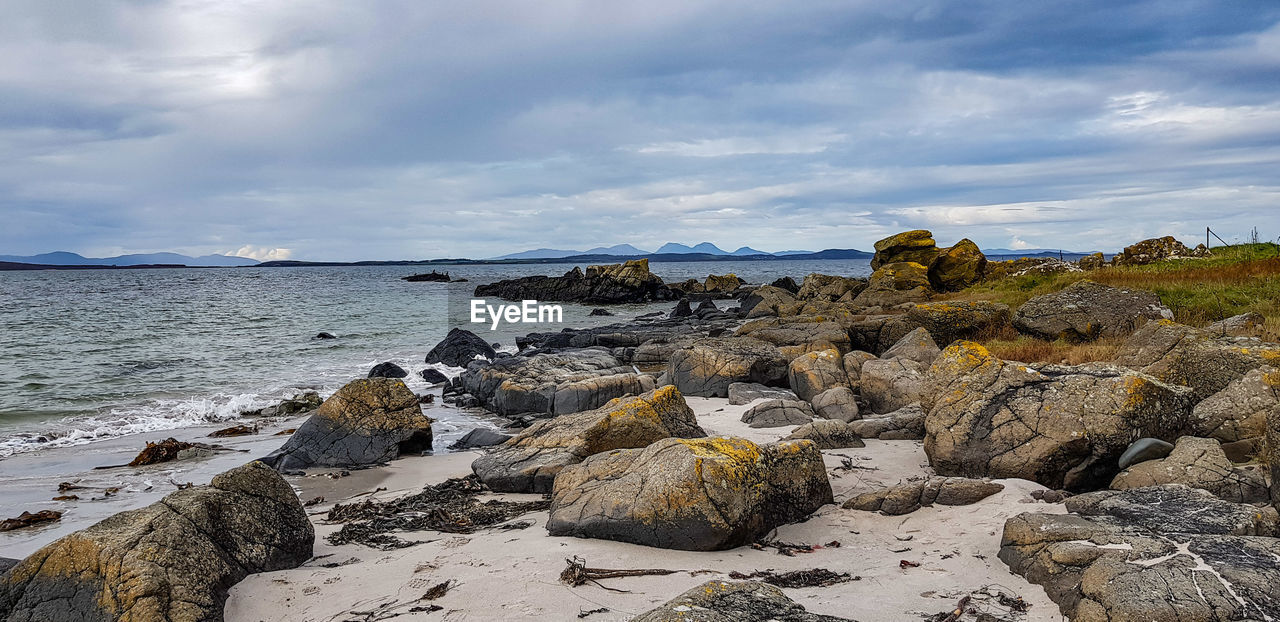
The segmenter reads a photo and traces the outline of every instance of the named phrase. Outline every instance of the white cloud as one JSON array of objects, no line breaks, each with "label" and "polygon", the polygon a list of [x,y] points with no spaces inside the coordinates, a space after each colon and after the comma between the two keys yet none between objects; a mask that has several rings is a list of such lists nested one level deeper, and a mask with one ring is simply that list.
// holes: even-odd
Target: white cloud
[{"label": "white cloud", "polygon": [[241,257],[253,259],[259,261],[283,260],[291,258],[292,250],[285,248],[275,248],[259,247],[250,245],[246,245],[236,250],[222,253],[229,256]]}]

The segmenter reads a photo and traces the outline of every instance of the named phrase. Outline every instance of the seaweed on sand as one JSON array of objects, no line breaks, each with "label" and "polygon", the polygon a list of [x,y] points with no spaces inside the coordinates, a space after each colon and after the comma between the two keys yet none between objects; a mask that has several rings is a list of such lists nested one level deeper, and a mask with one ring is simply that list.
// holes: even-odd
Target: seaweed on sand
[{"label": "seaweed on sand", "polygon": [[342,528],[327,537],[331,544],[357,543],[384,550],[408,547],[417,544],[389,534],[395,532],[432,530],[447,533],[472,533],[477,529],[492,526],[529,512],[548,510],[550,502],[544,499],[524,502],[497,500],[480,501],[477,497],[488,489],[473,475],[463,478],[449,479],[439,484],[426,486],[420,493],[386,501],[368,499],[352,503],[335,505],[326,516],[329,522],[345,523]]}]

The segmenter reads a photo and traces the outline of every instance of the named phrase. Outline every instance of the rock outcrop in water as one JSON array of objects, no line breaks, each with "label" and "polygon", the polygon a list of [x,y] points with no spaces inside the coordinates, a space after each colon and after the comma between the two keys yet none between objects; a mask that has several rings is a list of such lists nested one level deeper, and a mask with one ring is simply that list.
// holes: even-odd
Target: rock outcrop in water
[{"label": "rock outcrop in water", "polygon": [[514,301],[533,300],[548,302],[572,302],[588,304],[610,304],[646,302],[678,299],[680,295],[666,286],[660,277],[649,271],[648,259],[638,259],[619,264],[589,266],[585,272],[576,267],[560,277],[534,276],[505,280],[476,287],[474,294],[477,298],[491,297]]},{"label": "rock outcrop in water", "polygon": [[490,344],[470,331],[459,328],[452,328],[443,340],[435,346],[425,357],[425,363],[430,364],[438,363],[454,367],[464,367],[478,358],[491,360],[495,358],[496,353]]},{"label": "rock outcrop in water", "polygon": [[14,622],[40,622],[60,620],[193,621],[221,620],[229,588],[250,574],[297,567],[311,557],[315,530],[289,484],[264,464],[254,462],[213,477],[212,484],[180,490],[147,507],[117,514],[92,526],[54,541],[0,575],[0,618]]}]

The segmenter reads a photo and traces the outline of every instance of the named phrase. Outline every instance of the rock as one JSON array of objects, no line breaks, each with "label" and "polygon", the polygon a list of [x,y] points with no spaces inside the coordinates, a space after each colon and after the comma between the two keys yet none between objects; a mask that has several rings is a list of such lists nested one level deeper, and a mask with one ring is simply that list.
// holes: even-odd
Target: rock
[{"label": "rock", "polygon": [[1126,469],[1133,465],[1152,460],[1161,460],[1170,454],[1174,448],[1173,444],[1159,439],[1151,438],[1143,438],[1131,443],[1118,460],[1118,467],[1122,470]]},{"label": "rock", "polygon": [[720,309],[716,306],[715,302],[709,299],[704,299],[697,307],[693,309],[693,314],[700,318],[705,318],[712,315],[721,314]]},{"label": "rock", "polygon": [[453,367],[464,367],[478,357],[491,360],[495,358],[496,354],[490,344],[473,333],[462,328],[453,328],[442,341],[435,346],[425,357],[425,363],[429,364],[440,363]]},{"label": "rock", "polygon": [[798,400],[766,400],[746,410],[740,419],[753,428],[765,428],[797,425],[810,422],[814,419],[814,411],[807,402]]},{"label": "rock", "polygon": [[898,262],[911,262],[925,266],[929,266],[940,253],[930,231],[924,230],[914,230],[897,234],[881,240],[874,244],[875,254],[871,262],[871,268],[876,271],[883,266]]},{"label": "rock", "polygon": [[19,563],[21,560],[17,559],[0,557],[0,575]]},{"label": "rock", "polygon": [[774,386],[783,384],[787,380],[788,362],[777,348],[765,342],[752,338],[735,337],[720,339],[699,341],[673,352],[667,370],[672,382],[683,394],[706,397],[726,397],[729,385],[736,382],[757,383]]},{"label": "rock", "polygon": [[1280,581],[1280,567],[1273,561],[1280,556],[1276,511],[1221,500],[1204,491],[1173,485],[1118,491],[1103,491],[1067,498],[1065,504],[1071,515],[1027,513],[1013,517],[1005,525],[999,557],[1015,573],[1044,588],[1064,616],[1075,621],[1135,620],[1162,622],[1258,620],[1280,617],[1280,603],[1273,587]]},{"label": "rock", "polygon": [[792,359],[805,353],[831,349],[844,353],[850,351],[850,339],[847,330],[837,322],[827,320],[820,316],[793,316],[785,318],[766,318],[751,320],[742,326],[735,332],[736,336],[751,337],[775,345],[787,356]]},{"label": "rock", "polygon": [[855,387],[860,386],[861,372],[862,367],[867,361],[876,360],[877,356],[868,352],[855,350],[850,352],[843,357],[843,366],[849,379],[849,383],[851,387]]},{"label": "rock", "polygon": [[1181,484],[1207,491],[1224,500],[1242,503],[1267,503],[1270,499],[1267,481],[1261,470],[1254,466],[1236,467],[1229,461],[1217,440],[1185,436],[1179,439],[1173,451],[1165,459],[1145,461],[1127,468],[1116,475],[1111,484],[1112,489],[1120,490],[1168,484]]},{"label": "rock", "polygon": [[1195,391],[1195,400],[1199,401],[1223,390],[1250,371],[1266,365],[1280,368],[1280,345],[1262,342],[1254,339],[1214,338],[1201,330],[1169,321],[1159,321],[1148,323],[1128,338],[1115,355],[1115,362],[1151,375],[1165,382],[1192,387]]},{"label": "rock", "polygon": [[1102,252],[1096,252],[1080,259],[1077,264],[1081,270],[1087,271],[1098,270],[1108,265]]},{"label": "rock", "polygon": [[925,373],[926,367],[913,360],[905,358],[869,360],[862,365],[859,383],[861,394],[871,411],[880,414],[893,412],[910,404],[922,402],[925,391]]},{"label": "rock", "polygon": [[829,450],[865,447],[865,443],[852,426],[845,422],[837,420],[816,420],[797,427],[788,437],[782,440],[809,440],[814,442],[820,450]]},{"label": "rock", "polygon": [[852,303],[857,306],[868,307],[876,306],[890,307],[909,302],[921,302],[927,300],[932,292],[925,265],[913,262],[897,262],[883,265],[872,274],[865,289],[855,297]]},{"label": "rock", "polygon": [[1074,366],[1030,365],[998,359],[977,343],[960,341],[947,348],[928,371],[927,411],[925,449],[936,472],[942,475],[1029,479],[1051,488],[1076,492],[1104,487],[1117,472],[1117,459],[1135,437],[1176,438],[1187,428],[1191,405],[1191,391],[1124,368],[1099,364]]},{"label": "rock", "polygon": [[833,499],[821,453],[811,441],[792,441],[760,446],[740,438],[711,438],[707,439],[663,439],[643,448],[598,454],[577,465],[563,469],[555,481],[547,530],[551,535],[598,538],[679,550],[725,550],[753,542],[780,525],[802,519]]},{"label": "rock", "polygon": [[1242,377],[1231,382],[1227,387],[1196,404],[1193,410],[1191,435],[1215,438],[1224,443],[1260,438],[1265,435],[1267,411],[1280,407],[1280,371],[1268,364],[1248,372]]},{"label": "rock", "polygon": [[23,511],[18,517],[0,520],[0,532],[5,532],[34,526],[60,520],[63,512],[59,511],[46,509],[38,511],[34,513]]},{"label": "rock", "polygon": [[689,317],[693,315],[693,311],[688,298],[682,298],[676,305],[668,315],[669,318],[676,318]]},{"label": "rock", "polygon": [[732,273],[724,275],[708,275],[704,283],[704,291],[709,293],[724,294],[730,294],[736,290],[746,282]]},{"label": "rock", "polygon": [[693,588],[668,602],[633,619],[636,622],[852,622],[848,619],[810,613],[786,596],[782,590],[769,584],[758,582],[729,582],[713,580]]},{"label": "rock", "polygon": [[615,314],[607,309],[601,308],[594,308],[588,315],[592,317],[605,316],[614,316]]},{"label": "rock", "polygon": [[881,358],[888,359],[901,357],[915,361],[925,366],[931,365],[941,351],[926,329],[918,328],[905,336],[882,354]]},{"label": "rock", "polygon": [[972,339],[996,332],[1010,321],[1010,311],[1007,305],[983,301],[973,302],[945,302],[918,303],[906,313],[906,319],[909,324],[926,329],[938,344],[947,345],[958,339]]},{"label": "rock", "polygon": [[1209,325],[1204,331],[1211,337],[1240,337],[1259,338],[1263,337],[1265,330],[1265,317],[1255,312],[1249,312],[1224,319]]},{"label": "rock", "polygon": [[377,464],[392,460],[405,453],[419,453],[431,449],[433,437],[430,418],[423,414],[417,397],[398,379],[373,378],[352,381],[328,398],[280,448],[261,461],[281,471],[287,471],[317,467],[353,467]]},{"label": "rock", "polygon": [[183,452],[196,448],[196,444],[180,441],[171,437],[159,442],[153,442],[147,441],[144,449],[127,465],[132,467],[143,466],[167,462],[179,459]]},{"label": "rock", "polygon": [[805,277],[804,281],[796,293],[796,297],[802,300],[835,301],[850,301],[868,286],[865,280],[814,273]]},{"label": "rock", "polygon": [[1272,408],[1268,412],[1264,462],[1270,466],[1270,477],[1272,502],[1276,509],[1280,509],[1280,408]]},{"label": "rock", "polygon": [[1129,266],[1144,265],[1158,261],[1172,259],[1183,259],[1208,255],[1207,251],[1193,251],[1171,236],[1148,239],[1127,247],[1120,253],[1113,257],[1112,264],[1118,266]]},{"label": "rock", "polygon": [[988,261],[986,268],[986,280],[988,281],[1032,275],[1045,276],[1083,271],[1077,264],[1057,258],[1045,257],[1025,257],[1006,261]]},{"label": "rock", "polygon": [[902,314],[891,315],[877,314],[853,322],[848,326],[851,348],[875,354],[882,353],[896,343],[903,337],[919,326]]},{"label": "rock", "polygon": [[645,392],[654,388],[653,376],[635,373],[631,366],[625,365],[610,353],[600,348],[549,352],[500,358],[488,363],[476,362],[459,376],[463,390],[476,397],[485,408],[502,415],[533,413],[543,416],[557,415],[594,409],[617,397]]},{"label": "rock", "polygon": [[474,428],[449,446],[448,449],[455,451],[462,451],[466,450],[499,445],[513,438],[513,436],[496,432],[485,428]]},{"label": "rock", "polygon": [[678,294],[665,285],[660,277],[650,272],[648,259],[627,260],[624,264],[590,265],[585,272],[576,267],[560,277],[532,276],[502,281],[477,287],[473,295],[478,298],[493,297],[514,301],[533,300],[548,302],[572,302],[588,304],[611,304],[674,300]]},{"label": "rock", "polygon": [[736,382],[730,384],[728,388],[728,397],[730,405],[744,405],[760,399],[770,399],[793,400],[799,399],[793,392],[787,389],[776,387],[771,387],[756,383],[748,383]]},{"label": "rock", "polygon": [[433,385],[447,383],[449,382],[449,378],[439,371],[432,368],[427,368],[420,371],[419,374],[426,382]]},{"label": "rock", "polygon": [[294,568],[312,557],[314,530],[292,488],[278,474],[260,463],[253,462],[213,477],[212,484],[179,490],[148,506],[116,514],[92,526],[60,538],[20,562],[0,577],[0,619],[16,621],[66,620],[222,620],[227,590],[250,574]]},{"label": "rock", "polygon": [[313,339],[321,340],[325,340],[336,339],[337,337],[331,333],[325,332],[321,332],[316,335]]},{"label": "rock", "polygon": [[1017,309],[1012,324],[1022,333],[1046,340],[1089,341],[1102,337],[1113,337],[1127,335],[1151,320],[1172,319],[1173,313],[1161,303],[1159,297],[1152,292],[1120,289],[1086,280],[1077,282],[1058,292],[1033,297]]},{"label": "rock", "polygon": [[451,278],[448,272],[440,272],[433,270],[432,272],[418,274],[402,277],[400,279],[410,282],[450,282]]},{"label": "rock", "polygon": [[227,438],[259,434],[259,429],[257,425],[245,425],[241,424],[220,429],[210,433],[206,436],[214,438]]},{"label": "rock", "polygon": [[912,403],[891,413],[878,416],[864,418],[851,422],[852,429],[862,438],[874,438],[882,440],[919,440],[925,438],[925,412],[919,403]]},{"label": "rock", "polygon": [[842,508],[878,512],[888,515],[903,515],[934,504],[954,506],[974,504],[1005,489],[1002,484],[982,480],[957,477],[930,477],[922,481],[904,483],[862,494],[845,502]]},{"label": "rock", "polygon": [[784,315],[791,315],[800,304],[794,293],[781,288],[770,286],[764,286],[758,288],[742,299],[741,306],[742,312],[746,318],[753,318]]},{"label": "rock", "polygon": [[385,362],[374,366],[368,374],[368,378],[404,378],[408,376],[408,372],[396,364],[389,362]]},{"label": "rock", "polygon": [[691,438],[706,436],[680,392],[673,387],[664,387],[635,396],[616,399],[597,409],[575,413],[537,422],[489,454],[474,461],[471,466],[476,475],[494,491],[549,493],[555,479],[564,467],[578,463],[592,455],[610,450],[643,447],[668,437]]},{"label": "rock", "polygon": [[825,391],[813,397],[810,402],[817,417],[845,422],[853,421],[859,418],[859,409],[853,390],[846,386],[839,386]]},{"label": "rock", "polygon": [[809,401],[819,394],[833,388],[848,386],[848,376],[843,367],[843,359],[839,352],[834,349],[805,353],[791,361],[788,367],[788,380],[792,389],[800,399]]},{"label": "rock", "polygon": [[314,410],[319,407],[323,400],[316,391],[308,391],[284,400],[278,404],[260,409],[240,412],[241,417],[258,417],[291,416]]},{"label": "rock", "polygon": [[966,238],[961,240],[949,248],[940,250],[932,262],[928,264],[928,279],[933,289],[940,292],[958,291],[980,282],[984,276],[987,260],[985,256],[975,243]]},{"label": "rock", "polygon": [[797,284],[791,276],[783,276],[770,283],[770,286],[784,290],[792,294],[798,293],[800,289],[800,285]]}]

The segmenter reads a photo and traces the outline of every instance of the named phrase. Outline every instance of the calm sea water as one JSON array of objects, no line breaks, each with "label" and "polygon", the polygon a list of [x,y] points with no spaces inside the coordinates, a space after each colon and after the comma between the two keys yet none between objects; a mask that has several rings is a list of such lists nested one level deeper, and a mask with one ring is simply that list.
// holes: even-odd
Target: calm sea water
[{"label": "calm sea water", "polygon": [[[418,393],[428,389],[415,373],[426,367],[422,358],[449,330],[448,299],[469,298],[476,284],[534,274],[561,275],[574,264],[439,266],[467,283],[409,283],[399,277],[425,270],[417,266],[0,272],[0,457],[41,447],[74,445],[117,436],[235,419],[242,410],[264,406],[308,388],[327,395],[349,380],[366,376],[371,366],[384,361],[396,362],[412,374],[407,383]],[[799,279],[810,272],[864,277],[870,270],[866,260],[656,263],[651,268],[669,282],[733,272],[751,283],[765,283],[785,274]],[[617,318],[588,317],[591,307],[564,305],[566,327],[610,323],[672,304],[614,306]],[[475,332],[513,350],[515,336],[531,330],[519,325]],[[312,339],[321,330],[339,336],[333,340]],[[452,377],[461,370],[437,367]]]}]

